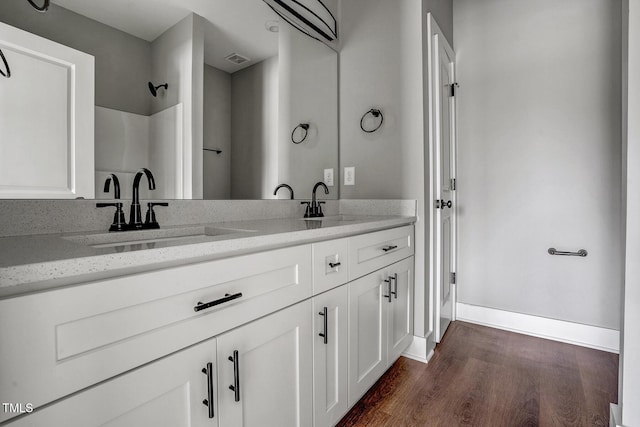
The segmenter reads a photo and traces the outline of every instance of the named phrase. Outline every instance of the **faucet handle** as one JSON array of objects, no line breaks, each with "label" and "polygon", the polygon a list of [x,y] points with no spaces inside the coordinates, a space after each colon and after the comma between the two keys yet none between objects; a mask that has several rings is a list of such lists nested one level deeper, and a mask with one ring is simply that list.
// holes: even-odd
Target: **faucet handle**
[{"label": "faucet handle", "polygon": [[307,202],[303,201],[299,203],[301,204],[305,204],[307,205],[305,211],[304,218],[309,218],[310,216],[310,208],[311,202]]},{"label": "faucet handle", "polygon": [[147,202],[148,209],[147,209],[145,222],[143,228],[148,229],[158,229],[160,228],[159,224],[156,219],[155,212],[153,208],[156,206],[162,206],[166,207],[170,205],[166,202]]},{"label": "faucet handle", "polygon": [[127,226],[123,209],[123,204],[119,202],[117,203],[96,203],[96,208],[109,207],[116,207],[116,212],[115,212],[113,221],[108,231],[125,231],[127,228]]},{"label": "faucet handle", "polygon": [[318,211],[317,214],[318,217],[324,217],[324,215],[322,211],[322,206],[320,205],[327,203],[324,201],[318,201],[317,204]]}]

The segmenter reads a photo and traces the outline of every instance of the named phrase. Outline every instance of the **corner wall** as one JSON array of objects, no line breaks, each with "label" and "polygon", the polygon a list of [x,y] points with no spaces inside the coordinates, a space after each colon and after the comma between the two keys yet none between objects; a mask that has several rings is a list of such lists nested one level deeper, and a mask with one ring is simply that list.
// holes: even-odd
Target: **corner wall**
[{"label": "corner wall", "polygon": [[[340,175],[340,197],[344,199],[418,199],[418,221],[416,225],[416,258],[414,320],[414,335],[423,337],[430,332],[430,303],[425,280],[427,235],[424,189],[428,182],[424,166],[425,159],[424,108],[427,102],[422,94],[427,71],[423,69],[423,33],[428,12],[433,12],[437,20],[447,32],[452,30],[452,2],[445,0],[430,1],[412,0],[385,1],[381,0],[348,0],[341,3],[340,97]],[[385,122],[379,131],[369,134],[362,132],[359,122],[363,114],[371,108],[381,108]],[[355,186],[344,186],[343,167],[355,166]]]},{"label": "corner wall", "polygon": [[[455,46],[460,87],[458,102],[458,194],[459,229],[458,302],[612,329],[619,329],[622,260],[621,217],[621,43],[620,0],[538,0],[454,0]],[[572,251],[584,248],[589,252],[587,258],[551,256],[546,252],[549,247]]]}]

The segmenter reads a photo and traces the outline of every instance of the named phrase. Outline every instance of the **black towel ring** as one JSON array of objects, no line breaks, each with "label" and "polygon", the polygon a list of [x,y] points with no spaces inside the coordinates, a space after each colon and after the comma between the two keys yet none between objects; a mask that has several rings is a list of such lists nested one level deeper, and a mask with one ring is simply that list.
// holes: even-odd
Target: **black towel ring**
[{"label": "black towel ring", "polygon": [[50,3],[50,0],[44,0],[44,2],[42,6],[39,6],[35,4],[32,0],[27,0],[31,5],[34,8],[38,11],[43,13],[47,11],[49,7]]},{"label": "black towel ring", "polygon": [[7,61],[1,49],[0,50],[0,59],[1,57],[3,64],[4,62],[4,67],[6,71],[6,73],[1,70],[0,69],[0,73],[3,77],[10,78],[11,76],[11,71]]},{"label": "black towel ring", "polygon": [[[360,121],[360,126],[363,131],[367,133],[372,133],[376,131],[382,126],[384,118],[382,113],[381,110],[377,109],[371,109],[365,113],[362,117]],[[374,118],[380,117],[380,122],[374,129],[368,130],[364,128],[364,120],[370,113]]]},{"label": "black towel ring", "polygon": [[[291,139],[294,144],[299,144],[303,142],[307,137],[308,133],[309,125],[308,123],[301,123],[294,128],[291,135]],[[297,141],[295,139],[295,133],[298,128],[301,128],[303,131],[303,135],[301,139]]]}]

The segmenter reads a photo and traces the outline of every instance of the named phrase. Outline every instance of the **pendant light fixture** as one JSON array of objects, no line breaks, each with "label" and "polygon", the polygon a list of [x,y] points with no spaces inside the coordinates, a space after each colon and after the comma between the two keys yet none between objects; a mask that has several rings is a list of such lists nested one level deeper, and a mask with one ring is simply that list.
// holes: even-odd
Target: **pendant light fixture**
[{"label": "pendant light fixture", "polygon": [[267,5],[273,9],[275,13],[305,34],[317,40],[331,42],[337,39],[337,23],[335,18],[329,9],[324,4],[321,0],[263,0]]}]

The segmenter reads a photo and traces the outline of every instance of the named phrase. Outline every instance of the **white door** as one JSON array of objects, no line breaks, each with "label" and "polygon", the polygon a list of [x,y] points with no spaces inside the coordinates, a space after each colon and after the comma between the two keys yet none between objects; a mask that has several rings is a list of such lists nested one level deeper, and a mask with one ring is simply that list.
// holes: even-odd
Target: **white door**
[{"label": "white door", "polygon": [[389,308],[389,279],[386,271],[380,270],[349,283],[349,406],[354,405],[366,391],[377,381],[387,368],[387,319]]},{"label": "white door", "polygon": [[332,426],[336,424],[347,411],[348,399],[348,379],[347,375],[348,349],[348,286],[344,285],[321,294],[313,298],[314,331],[313,336],[314,356],[313,360],[314,370],[314,427]]},{"label": "white door", "polygon": [[[94,198],[94,57],[0,22],[0,46],[10,71],[10,77],[0,77],[0,198]],[[4,62],[0,60],[0,70],[4,70]]]},{"label": "white door", "polygon": [[266,427],[312,426],[313,364],[311,300],[307,300],[231,331],[218,337],[218,395],[220,419],[220,426]]},{"label": "white door", "polygon": [[455,61],[455,54],[441,33],[432,35],[432,40],[434,72],[434,93],[435,127],[434,156],[436,173],[434,182],[436,199],[434,206],[436,210],[435,231],[435,253],[436,259],[434,264],[436,269],[435,290],[435,301],[436,311],[435,320],[436,342],[440,342],[454,315],[454,290],[453,286],[455,270],[455,193],[453,185],[455,176],[455,105],[454,101],[455,79],[454,71]]},{"label": "white door", "polygon": [[391,279],[393,297],[391,301],[388,319],[388,365],[392,364],[410,344],[413,338],[413,287],[414,257],[410,257],[391,266],[389,270],[389,276]]},{"label": "white door", "polygon": [[118,427],[141,426],[176,427],[217,427],[219,414],[216,402],[216,339],[211,339],[191,348],[181,351],[103,383],[20,418],[8,425],[14,427],[24,426],[37,427],[59,426],[80,427],[101,426]]}]

